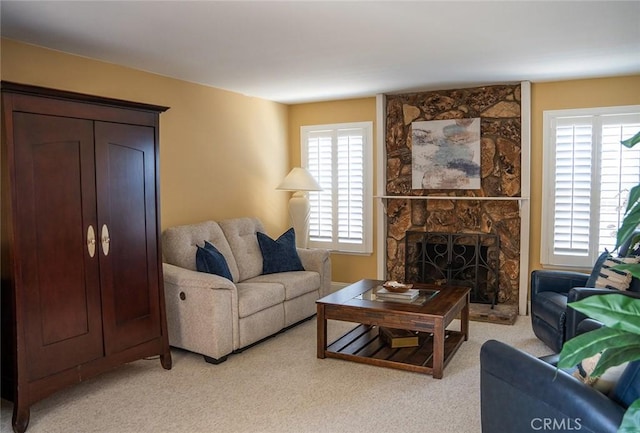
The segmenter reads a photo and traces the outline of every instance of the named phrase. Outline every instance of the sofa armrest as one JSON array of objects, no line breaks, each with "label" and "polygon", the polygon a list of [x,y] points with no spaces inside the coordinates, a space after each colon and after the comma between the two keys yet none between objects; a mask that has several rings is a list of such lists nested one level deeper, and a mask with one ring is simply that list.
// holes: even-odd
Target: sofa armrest
[{"label": "sofa armrest", "polygon": [[216,359],[222,359],[238,347],[239,342],[238,317],[238,302],[237,289],[233,282],[217,275],[193,271],[163,262],[164,286],[169,342],[171,346],[178,347]]},{"label": "sofa armrest", "polygon": [[534,299],[536,294],[541,292],[550,291],[560,293],[568,293],[573,287],[581,287],[585,285],[590,275],[573,271],[547,270],[534,270],[531,274],[531,298]]},{"label": "sofa armrest", "polygon": [[331,281],[332,277],[331,272],[331,262],[329,250],[318,249],[297,248],[297,251],[305,270],[318,272],[320,276],[320,297],[323,297],[329,294],[331,289]]},{"label": "sofa armrest", "polygon": [[[640,298],[640,292],[622,291],[612,289],[600,288],[595,288],[575,287],[569,291],[567,302],[575,302],[594,295],[621,294],[637,298]],[[587,316],[568,305],[566,313],[566,339],[568,340],[574,337],[579,333],[577,328],[583,320],[587,319]]]},{"label": "sofa armrest", "polygon": [[563,422],[564,428],[556,431],[569,431],[573,430],[596,433],[616,432],[626,410],[600,392],[577,380],[565,372],[524,352],[494,340],[489,340],[482,346],[480,354],[481,372],[481,417],[483,433],[523,432],[532,432],[542,430],[545,421],[549,420],[557,426]]},{"label": "sofa armrest", "polygon": [[568,297],[568,302],[573,302],[578,301],[587,297],[595,295],[608,294],[621,294],[632,297],[636,298],[640,298],[640,292],[627,291],[617,290],[615,289],[599,288],[575,287],[569,292]]},{"label": "sofa armrest", "polygon": [[166,263],[163,263],[163,267],[164,281],[179,286],[185,286],[216,289],[236,290],[235,284],[226,278],[213,274],[194,271]]},{"label": "sofa armrest", "polygon": [[587,332],[590,332],[603,327],[604,325],[600,322],[590,318],[586,318],[578,323],[576,331],[576,336]]}]

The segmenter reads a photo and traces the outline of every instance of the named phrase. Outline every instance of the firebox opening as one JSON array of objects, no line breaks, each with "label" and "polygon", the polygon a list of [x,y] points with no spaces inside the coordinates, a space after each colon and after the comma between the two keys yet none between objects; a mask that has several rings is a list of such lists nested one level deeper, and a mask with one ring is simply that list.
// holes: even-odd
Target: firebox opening
[{"label": "firebox opening", "polygon": [[499,285],[499,238],[491,234],[485,234],[421,232],[410,232],[406,233],[405,244],[406,248],[405,275],[405,282],[420,282],[446,286],[451,285],[471,287],[471,302],[496,305]]}]

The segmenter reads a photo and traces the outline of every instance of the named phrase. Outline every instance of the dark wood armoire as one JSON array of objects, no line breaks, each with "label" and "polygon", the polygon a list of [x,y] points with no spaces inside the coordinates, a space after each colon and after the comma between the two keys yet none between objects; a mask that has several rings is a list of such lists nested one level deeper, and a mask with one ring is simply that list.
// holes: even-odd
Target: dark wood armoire
[{"label": "dark wood armoire", "polygon": [[15,432],[24,432],[28,426],[30,405],[60,389],[125,363],[157,354],[164,369],[172,368],[167,334],[161,261],[159,207],[159,115],[168,108],[11,83],[2,82],[1,212],[2,320],[2,394],[14,402],[13,427]]}]

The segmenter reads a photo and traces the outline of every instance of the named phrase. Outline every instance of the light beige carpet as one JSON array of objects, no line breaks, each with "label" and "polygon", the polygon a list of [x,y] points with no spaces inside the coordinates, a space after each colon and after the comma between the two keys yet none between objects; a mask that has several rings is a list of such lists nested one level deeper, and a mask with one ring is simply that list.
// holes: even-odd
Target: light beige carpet
[{"label": "light beige carpet", "polygon": [[[537,356],[547,355],[551,351],[533,336],[529,317],[519,317],[514,326],[476,322],[470,324],[470,340],[465,342],[446,368],[441,381],[425,375],[331,359],[316,359],[316,323],[313,319],[228,359],[225,363],[216,366],[205,363],[200,355],[173,349],[173,370],[163,370],[158,360],[140,360],[59,392],[32,406],[28,433],[138,433],[142,432],[229,433],[253,432],[276,433],[357,433],[411,432],[430,433],[480,433],[479,349],[486,339],[498,339]],[[3,432],[11,432],[12,403],[2,400],[0,423]],[[341,322],[329,322],[329,338],[333,339],[352,325]]]}]

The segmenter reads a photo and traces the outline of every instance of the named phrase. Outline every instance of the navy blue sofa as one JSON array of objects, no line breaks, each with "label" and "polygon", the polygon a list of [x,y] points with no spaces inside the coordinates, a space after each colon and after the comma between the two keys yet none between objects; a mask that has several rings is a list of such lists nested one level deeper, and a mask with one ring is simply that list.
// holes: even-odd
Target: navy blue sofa
[{"label": "navy blue sofa", "polygon": [[[621,293],[616,290],[585,287],[590,275],[578,272],[554,270],[536,270],[531,273],[531,315],[532,327],[535,335],[556,353],[560,352],[564,342],[574,337],[580,323],[587,316],[567,306],[567,304],[596,294],[602,294]],[[626,292],[631,296],[640,297],[640,279],[633,278],[630,287]],[[619,256],[626,256],[628,249],[628,245],[623,245],[619,251]],[[638,250],[633,253],[638,254]]]},{"label": "navy blue sofa", "polygon": [[640,396],[640,361],[635,361],[629,364],[611,394],[605,395],[576,379],[566,372],[558,369],[551,363],[494,340],[490,340],[483,344],[480,354],[481,372],[481,420],[483,433],[521,433],[547,431],[561,432],[602,433],[616,433],[627,407]]}]

